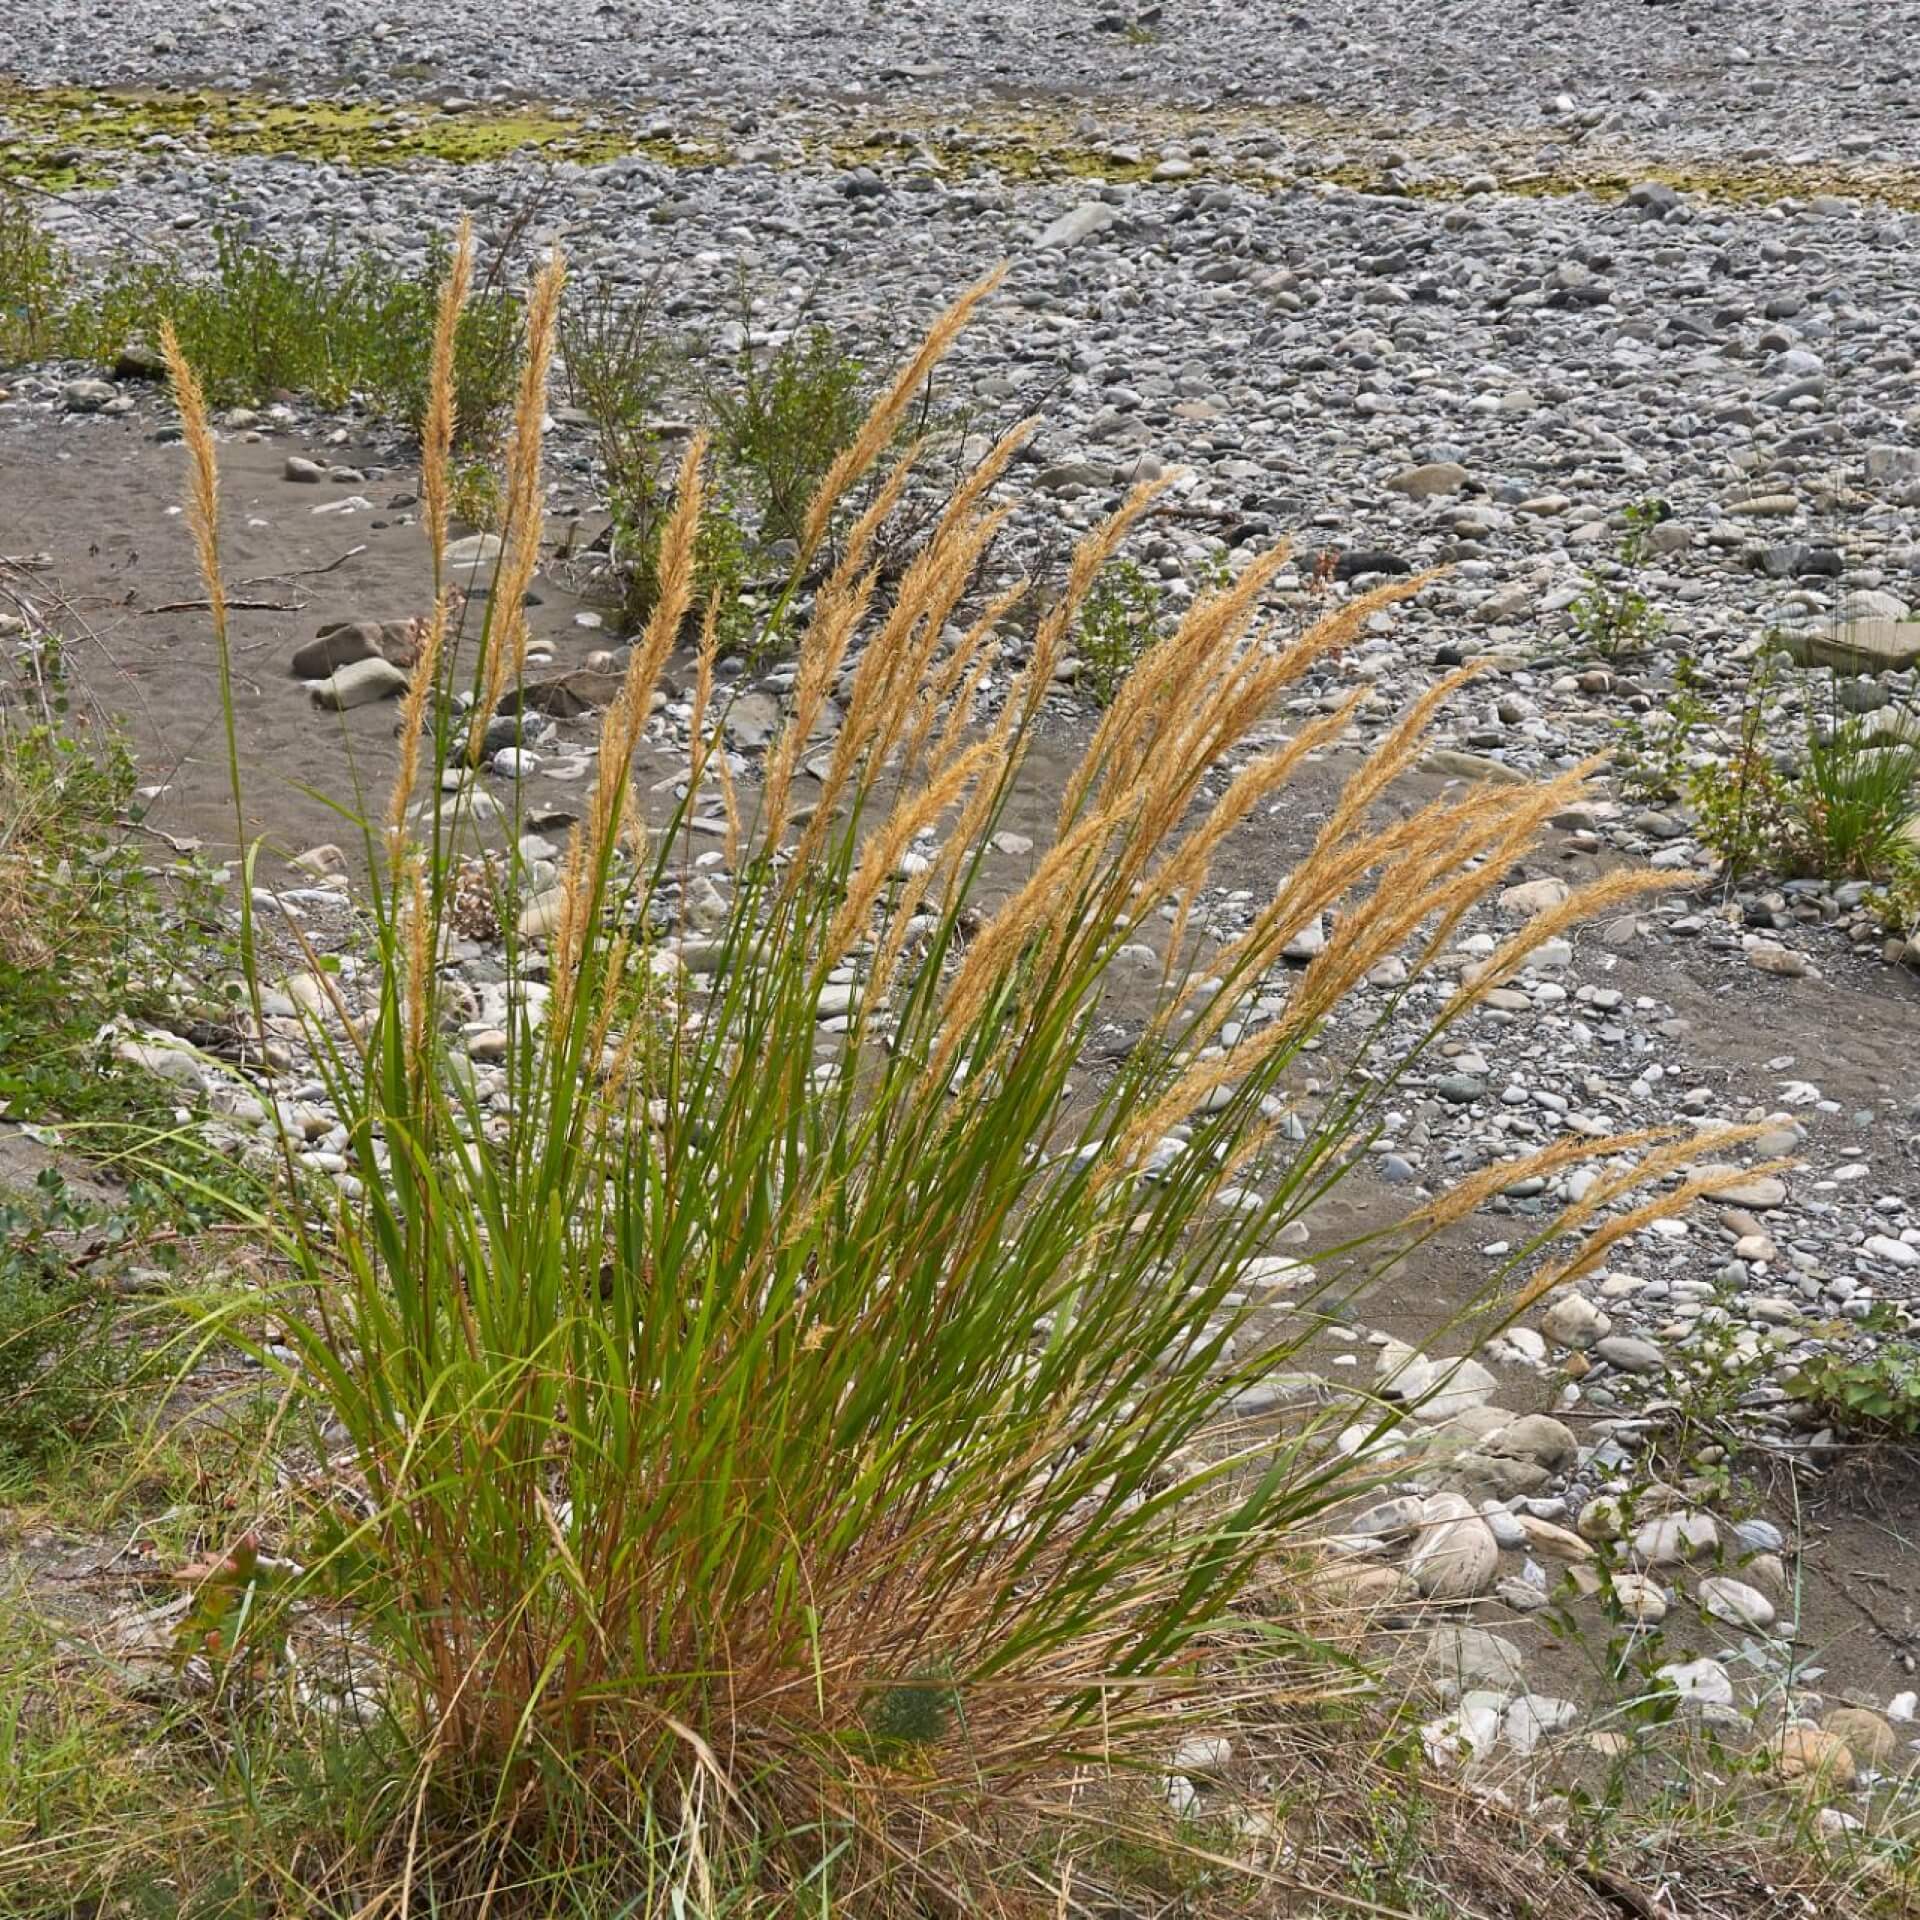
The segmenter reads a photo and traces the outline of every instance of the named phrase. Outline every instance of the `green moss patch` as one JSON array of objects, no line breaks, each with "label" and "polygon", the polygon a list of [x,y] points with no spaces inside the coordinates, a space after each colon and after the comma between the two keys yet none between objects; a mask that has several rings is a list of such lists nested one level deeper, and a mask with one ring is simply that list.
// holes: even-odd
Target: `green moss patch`
[{"label": "green moss patch", "polygon": [[524,154],[589,165],[640,150],[671,165],[710,163],[714,155],[666,141],[640,140],[615,127],[589,124],[537,105],[453,113],[429,103],[386,105],[289,101],[262,95],[0,88],[0,169],[50,187],[97,183],[103,156],[142,151],[172,141],[204,151],[262,156],[284,155],[356,167],[400,166],[424,162],[469,166]]},{"label": "green moss patch", "polygon": [[1256,143],[1273,139],[1285,170],[1303,183],[1341,186],[1360,192],[1450,203],[1464,201],[1486,190],[1473,176],[1491,176],[1500,195],[1552,199],[1582,194],[1618,199],[1638,180],[1657,177],[1686,194],[1719,204],[1758,205],[1825,194],[1904,209],[1920,208],[1920,174],[1895,170],[1693,166],[1634,160],[1615,151],[1567,154],[1564,163],[1540,168],[1536,132],[1482,130],[1466,141],[1455,133],[1399,129],[1383,121],[1337,116],[1313,106],[1189,109],[1130,102],[1106,116],[1111,130],[1093,139],[1087,103],[1072,103],[1056,111],[978,106],[963,124],[898,109],[889,114],[889,135],[860,145],[823,130],[808,157],[843,166],[875,164],[910,148],[949,182],[988,172],[1019,184],[1082,180],[1104,184],[1150,182],[1166,149],[1198,145],[1181,180],[1226,180],[1257,189],[1277,185]]},{"label": "green moss patch", "polygon": [[[1920,209],[1920,174],[1898,170],[1638,165],[1616,153],[1568,154],[1564,163],[1541,169],[1531,134],[1484,131],[1465,144],[1458,136],[1335,117],[1316,107],[1185,109],[1133,105],[1102,140],[1090,137],[1086,105],[1054,111],[977,109],[963,124],[908,112],[890,114],[888,134],[862,144],[821,119],[802,148],[808,163],[846,167],[887,162],[909,149],[948,182],[988,175],[1019,183],[1149,183],[1167,146],[1197,142],[1188,178],[1270,185],[1267,163],[1245,149],[1265,136],[1287,144],[1286,165],[1300,178],[1365,192],[1447,202],[1469,199],[1468,170],[1492,174],[1499,193],[1524,197],[1619,196],[1638,178],[1654,177],[1715,204],[1747,205],[1830,194],[1906,210]],[[610,118],[589,122],[537,103],[453,112],[431,102],[380,104],[290,100],[274,95],[17,87],[0,82],[0,174],[53,190],[107,185],[123,157],[172,142],[212,153],[290,156],[360,168],[416,164],[475,165],[522,156],[588,165],[635,153],[676,169],[726,165],[729,152],[718,141],[650,137]]]}]

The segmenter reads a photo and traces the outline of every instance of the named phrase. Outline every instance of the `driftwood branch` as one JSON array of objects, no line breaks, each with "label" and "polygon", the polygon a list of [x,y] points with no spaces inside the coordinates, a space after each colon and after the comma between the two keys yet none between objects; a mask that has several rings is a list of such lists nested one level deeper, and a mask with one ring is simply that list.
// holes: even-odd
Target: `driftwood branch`
[{"label": "driftwood branch", "polygon": [[[229,599],[224,604],[228,610],[302,612],[307,603],[298,603],[245,599]],[[212,602],[206,599],[197,599],[160,604],[143,610],[150,614],[181,612],[212,612]]]}]

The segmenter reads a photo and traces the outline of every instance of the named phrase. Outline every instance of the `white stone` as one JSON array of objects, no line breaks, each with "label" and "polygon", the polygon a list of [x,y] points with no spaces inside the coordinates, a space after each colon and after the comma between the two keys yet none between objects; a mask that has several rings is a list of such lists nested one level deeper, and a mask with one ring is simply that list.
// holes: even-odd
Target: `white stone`
[{"label": "white stone", "polygon": [[314,703],[325,710],[342,712],[403,694],[409,685],[407,674],[383,658],[376,656],[341,667],[328,679],[315,685],[312,695]]},{"label": "white stone", "polygon": [[1505,1346],[1513,1350],[1522,1360],[1535,1365],[1543,1364],[1547,1357],[1547,1347],[1544,1337],[1532,1328],[1517,1325],[1506,1330],[1501,1339]]},{"label": "white stone", "polygon": [[1498,904],[1503,911],[1520,916],[1529,917],[1561,904],[1570,896],[1570,888],[1565,881],[1555,877],[1549,877],[1510,886],[1499,893]]},{"label": "white stone", "polygon": [[1513,1701],[1507,1708],[1503,1723],[1503,1732],[1508,1745],[1521,1755],[1530,1755],[1547,1736],[1572,1726],[1578,1717],[1578,1708],[1570,1701],[1529,1693]]},{"label": "white stone", "polygon": [[1547,1339],[1560,1346],[1579,1349],[1589,1347],[1609,1333],[1612,1324],[1610,1317],[1581,1294],[1569,1292],[1553,1303],[1542,1316],[1542,1329]]},{"label": "white stone", "polygon": [[1718,1546],[1717,1527],[1709,1514],[1693,1511],[1679,1511],[1656,1516],[1642,1524],[1634,1534],[1632,1544],[1634,1555],[1643,1565],[1673,1565],[1712,1553]]},{"label": "white stone", "polygon": [[464,572],[466,576],[459,584],[470,587],[482,571],[498,563],[502,550],[502,541],[498,535],[480,532],[449,542],[445,550],[445,565],[450,574]]},{"label": "white stone", "polygon": [[1116,209],[1103,203],[1088,202],[1074,208],[1055,219],[1038,237],[1035,243],[1038,250],[1066,250],[1110,227],[1119,219]]},{"label": "white stone", "polygon": [[535,896],[518,916],[517,929],[520,937],[530,939],[542,938],[552,933],[558,925],[566,889],[554,886]]},{"label": "white stone", "polygon": [[1443,1767],[1457,1766],[1492,1751],[1501,1735],[1502,1715],[1500,1707],[1480,1698],[1422,1726],[1421,1733],[1424,1747],[1431,1763]]},{"label": "white stone", "polygon": [[1491,1530],[1467,1500],[1455,1493],[1437,1493],[1422,1502],[1421,1535],[1409,1559],[1407,1570],[1424,1596],[1444,1603],[1471,1600],[1490,1590],[1497,1571],[1499,1548]]},{"label": "white stone", "polygon": [[1497,1389],[1498,1382],[1491,1372],[1478,1361],[1464,1356],[1457,1359],[1432,1362],[1429,1389],[1413,1406],[1414,1417],[1423,1422],[1442,1422],[1485,1405]]},{"label": "white stone", "polygon": [[1731,1680],[1724,1666],[1708,1657],[1685,1662],[1665,1664],[1656,1670],[1655,1679],[1667,1681],[1685,1700],[1702,1705],[1732,1707],[1735,1697]]},{"label": "white stone", "polygon": [[116,1058],[198,1094],[206,1092],[206,1080],[202,1069],[184,1045],[150,1044],[123,1038],[113,1049]]},{"label": "white stone", "polygon": [[1312,1280],[1315,1272],[1309,1264],[1285,1256],[1261,1255],[1251,1258],[1240,1270],[1235,1283],[1251,1295],[1263,1295],[1289,1291]]},{"label": "white stone", "polygon": [[1734,1578],[1716,1575],[1702,1581],[1699,1588],[1699,1597],[1704,1610],[1711,1616],[1727,1623],[1763,1632],[1772,1625],[1776,1616],[1773,1604],[1756,1588]]},{"label": "white stone", "polygon": [[824,1019],[846,1014],[855,1006],[858,997],[857,988],[852,982],[830,982],[821,989],[817,1004],[817,1017]]},{"label": "white stone", "polygon": [[1221,1773],[1232,1760],[1232,1745],[1227,1739],[1216,1736],[1197,1736],[1183,1741],[1173,1755],[1172,1766],[1174,1773],[1207,1775]]},{"label": "white stone", "polygon": [[1451,1700],[1489,1691],[1503,1700],[1526,1690],[1525,1660],[1518,1646],[1505,1636],[1474,1626],[1446,1625],[1435,1628],[1427,1639],[1425,1668],[1442,1699]]},{"label": "white stone", "polygon": [[1654,1581],[1644,1576],[1624,1572],[1613,1575],[1611,1585],[1616,1601],[1628,1618],[1642,1624],[1653,1625],[1663,1620],[1668,1612],[1669,1602],[1666,1592]]}]

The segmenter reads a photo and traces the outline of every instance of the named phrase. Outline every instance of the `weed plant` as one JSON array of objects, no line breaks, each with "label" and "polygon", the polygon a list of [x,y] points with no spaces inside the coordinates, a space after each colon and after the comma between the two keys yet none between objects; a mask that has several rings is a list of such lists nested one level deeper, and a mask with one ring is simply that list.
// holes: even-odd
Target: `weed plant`
[{"label": "weed plant", "polygon": [[1079,613],[1074,650],[1080,667],[1074,683],[1104,709],[1116,698],[1127,676],[1156,639],[1162,604],[1159,588],[1137,563],[1124,557],[1112,561],[1094,582]]},{"label": "weed plant", "polygon": [[1780,690],[1779,656],[1768,652],[1757,662],[1742,691],[1740,708],[1730,727],[1719,725],[1688,662],[1681,662],[1666,717],[1658,726],[1623,729],[1624,756],[1629,782],[1648,799],[1685,795],[1693,808],[1703,843],[1721,858],[1732,881],[1766,870],[1842,882],[1861,879],[1886,882],[1895,897],[1906,884],[1914,853],[1913,827],[1920,814],[1920,746],[1902,730],[1883,734],[1841,708],[1836,688],[1824,706],[1810,701],[1798,744],[1782,742],[1776,735],[1775,710]]},{"label": "weed plant", "polygon": [[74,1202],[57,1173],[49,1167],[33,1190],[17,1196],[0,1195],[0,1475],[42,1460],[83,1433],[121,1379],[122,1357],[112,1338],[114,1298],[107,1286],[74,1259],[73,1240],[89,1219],[88,1211]]},{"label": "weed plant", "polygon": [[1577,633],[1593,651],[1608,660],[1646,652],[1654,648],[1665,629],[1666,621],[1636,584],[1646,558],[1653,530],[1671,515],[1664,503],[1650,500],[1636,503],[1625,510],[1626,528],[1618,547],[1618,580],[1590,571],[1585,588],[1569,609]]},{"label": "weed plant", "polygon": [[1884,1319],[1870,1330],[1880,1336],[1864,1354],[1849,1355],[1833,1350],[1820,1351],[1801,1364],[1787,1380],[1788,1391],[1818,1416],[1851,1436],[1910,1442],[1920,1437],[1920,1344],[1900,1336]]},{"label": "weed plant", "polygon": [[61,321],[71,294],[72,266],[65,252],[34,218],[24,197],[0,186],[0,367],[48,356],[60,350]]},{"label": "weed plant", "polygon": [[847,353],[831,329],[817,324],[798,329],[770,353],[762,355],[749,340],[720,368],[710,371],[702,387],[719,463],[742,483],[758,510],[757,536],[763,547],[796,544],[802,537],[810,508],[832,463],[853,440],[867,413],[868,399],[862,365]]},{"label": "weed plant", "polygon": [[785,577],[824,475],[853,439],[865,416],[868,397],[861,366],[823,325],[797,331],[769,354],[745,338],[739,352],[699,359],[669,325],[664,283],[658,276],[635,291],[597,287],[572,303],[562,319],[560,349],[573,399],[592,416],[610,517],[607,552],[620,586],[622,624],[635,631],[646,623],[661,594],[661,543],[674,507],[675,442],[684,430],[666,420],[677,398],[693,402],[711,433],[714,455],[696,540],[691,618],[712,607],[724,649],[754,641],[754,652],[774,651],[779,637],[769,622],[753,635],[760,610],[749,587],[757,576]]}]

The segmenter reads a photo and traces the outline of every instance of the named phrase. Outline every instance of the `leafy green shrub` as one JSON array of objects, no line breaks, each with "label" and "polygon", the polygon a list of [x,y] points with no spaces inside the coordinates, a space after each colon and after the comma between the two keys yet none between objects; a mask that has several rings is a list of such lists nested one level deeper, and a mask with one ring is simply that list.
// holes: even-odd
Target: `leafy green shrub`
[{"label": "leafy green shrub", "polygon": [[[1279,650],[1252,638],[1256,606],[1283,558],[1263,555],[1136,660],[1114,722],[1067,785],[1058,840],[1014,893],[989,906],[975,883],[1089,586],[1153,499],[1150,486],[1086,539],[1007,699],[981,724],[969,705],[1004,596],[942,652],[999,524],[984,497],[1019,449],[1016,429],[941,517],[883,609],[865,591],[877,525],[859,525],[823,570],[797,666],[793,713],[768,752],[754,817],[733,822],[720,923],[669,943],[691,814],[724,749],[711,626],[693,677],[687,781],[670,819],[643,832],[630,773],[660,675],[695,596],[705,448],[688,449],[659,546],[659,596],[601,729],[597,782],[539,937],[505,913],[506,1099],[483,1101],[443,1022],[442,952],[469,821],[461,798],[412,814],[443,768],[405,762],[370,854],[374,1005],[357,1051],[318,1048],[360,1185],[321,1239],[302,1195],[287,1196],[272,1317],[300,1360],[287,1382],[356,1472],[310,1486],[301,1593],[344,1605],[394,1673],[394,1710],[423,1757],[393,1801],[428,1905],[520,1873],[569,1872],[583,1912],[619,1907],[662,1826],[752,1860],[778,1910],[825,1905],[829,1869],[857,1882],[863,1912],[938,1875],[941,1904],[962,1908],[1009,1795],[1069,1754],[1158,1762],[1253,1572],[1352,1485],[1354,1469],[1315,1424],[1226,1446],[1238,1400],[1312,1335],[1309,1311],[1262,1331],[1260,1253],[1360,1155],[1397,1076],[1356,1060],[1297,1139],[1273,1122],[1283,1082],[1355,980],[1508,876],[1582,779],[1472,793],[1382,824],[1368,801],[1421,752],[1426,706],[1377,750],[1312,852],[1201,988],[1174,970],[1148,1031],[1105,1085],[1085,1087],[1082,1055],[1116,956],[1204,883],[1219,842],[1341,726],[1330,715],[1202,799],[1209,771],[1302,675],[1405,587],[1362,597]],[[496,589],[478,626],[425,656],[400,724],[412,740],[429,705],[512,655]],[[1302,927],[1333,907],[1336,932],[1274,1021],[1228,1034]],[[857,443],[876,458],[987,283],[958,304],[878,402]],[[176,358],[195,470],[189,508],[204,564],[217,570],[212,441]],[[1515,935],[1485,972],[1489,985],[1558,928],[1647,884],[1614,874]],[[509,469],[537,504],[540,408],[521,409]],[[843,703],[833,748],[802,795],[795,782],[830,695]],[[805,526],[820,530],[863,472],[848,461]],[[1515,1313],[1566,1276],[1564,1263],[1512,1292]],[[525,857],[506,835],[502,887],[517,901]],[[1438,1004],[1436,1034],[1483,990],[1465,985]],[[1283,1582],[1268,1611],[1311,1611]]]},{"label": "leafy green shrub", "polygon": [[623,624],[631,629],[643,624],[658,598],[660,539],[671,508],[664,417],[673,380],[682,363],[681,349],[666,327],[663,283],[658,277],[638,289],[624,290],[602,284],[571,302],[561,324],[560,352],[573,402],[591,417],[610,517],[609,559],[621,586]]},{"label": "leafy green shrub", "polygon": [[1103,707],[1113,702],[1129,672],[1156,639],[1162,603],[1160,588],[1135,561],[1123,558],[1110,561],[1088,591],[1079,612],[1074,649],[1080,668],[1075,684]]},{"label": "leafy green shrub", "polygon": [[[336,323],[336,352],[353,371],[351,383],[375,409],[419,430],[427,403],[434,314],[446,260],[445,246],[434,246],[422,271],[404,273],[379,256],[367,255],[354,266],[347,279],[349,298]],[[478,286],[463,309],[453,351],[456,436],[459,444],[490,448],[509,404],[522,348],[523,317],[517,301],[490,279]]]},{"label": "leafy green shrub", "polygon": [[90,1212],[72,1201],[58,1175],[49,1168],[31,1194],[0,1197],[0,1468],[34,1464],[84,1430],[123,1372],[112,1336],[114,1296],[106,1285],[74,1263],[74,1242],[79,1231],[91,1224]]},{"label": "leafy green shrub", "polygon": [[1776,762],[1768,730],[1768,707],[1775,671],[1765,656],[1746,685],[1733,733],[1722,740],[1723,754],[1690,770],[1685,783],[1702,843],[1723,860],[1729,877],[1735,881],[1753,870],[1780,866],[1788,857],[1789,802],[1786,781]]},{"label": "leafy green shrub", "polygon": [[158,319],[169,319],[184,338],[194,338],[208,368],[208,389],[217,405],[255,403],[279,391],[308,393],[325,406],[343,405],[354,387],[348,348],[359,292],[353,275],[333,253],[278,252],[245,243],[224,232],[216,236],[214,261],[208,274],[196,274],[174,259],[111,267],[90,306],[81,306],[69,319],[69,338],[103,361],[131,340],[150,340]]},{"label": "leafy green shrub", "polygon": [[755,510],[757,541],[762,548],[800,540],[808,508],[833,461],[850,444],[868,409],[861,362],[847,353],[831,329],[817,324],[797,331],[765,358],[748,343],[722,372],[711,372],[704,384],[704,397],[722,467],[733,473]]},{"label": "leafy green shrub", "polygon": [[1625,509],[1626,530],[1618,548],[1618,563],[1625,577],[1617,582],[1590,571],[1584,591],[1569,608],[1577,633],[1593,651],[1608,659],[1650,650],[1664,631],[1666,622],[1634,582],[1646,556],[1652,531],[1670,515],[1662,502],[1644,500]]},{"label": "leafy green shrub", "polygon": [[463,464],[452,472],[449,494],[450,507],[454,517],[476,530],[499,531],[504,504],[503,492],[494,469],[484,460],[476,459]]},{"label": "leafy green shrub", "polygon": [[130,895],[140,895],[143,883],[122,822],[137,776],[124,740],[112,729],[82,732],[70,717],[58,651],[50,647],[39,658],[32,693],[41,715],[25,719],[0,689],[0,964],[48,967],[56,954],[66,963],[57,971],[68,975],[122,946]]},{"label": "leafy green shrub", "polygon": [[863,412],[858,366],[839,351],[825,328],[797,337],[764,362],[748,349],[721,371],[696,372],[683,343],[667,326],[661,278],[634,290],[599,287],[572,304],[562,323],[561,350],[573,399],[593,419],[610,517],[609,557],[620,584],[622,624],[632,631],[645,623],[659,597],[662,534],[673,510],[673,443],[685,431],[666,423],[670,403],[685,391],[714,423],[719,461],[697,537],[694,608],[715,610],[723,644],[742,645],[755,625],[755,609],[741,598],[741,588],[757,570],[785,578],[810,500],[827,468],[851,438]]},{"label": "leafy green shrub", "polygon": [[1831,1424],[1847,1432],[1905,1440],[1920,1438],[1920,1346],[1909,1340],[1883,1340],[1866,1356],[1852,1359],[1828,1350],[1817,1354],[1801,1365],[1786,1381],[1788,1391]]},{"label": "leafy green shrub", "polygon": [[1698,739],[1714,730],[1714,715],[1704,696],[1699,671],[1692,659],[1683,655],[1674,662],[1673,687],[1655,720],[1629,715],[1617,723],[1616,769],[1624,790],[1647,803],[1679,799],[1687,793],[1691,771],[1690,754]]},{"label": "leafy green shrub", "polygon": [[1920,932],[1920,846],[1908,846],[1897,850],[1889,863],[1882,886],[1869,896],[1869,906],[1892,932],[1904,935]]}]

